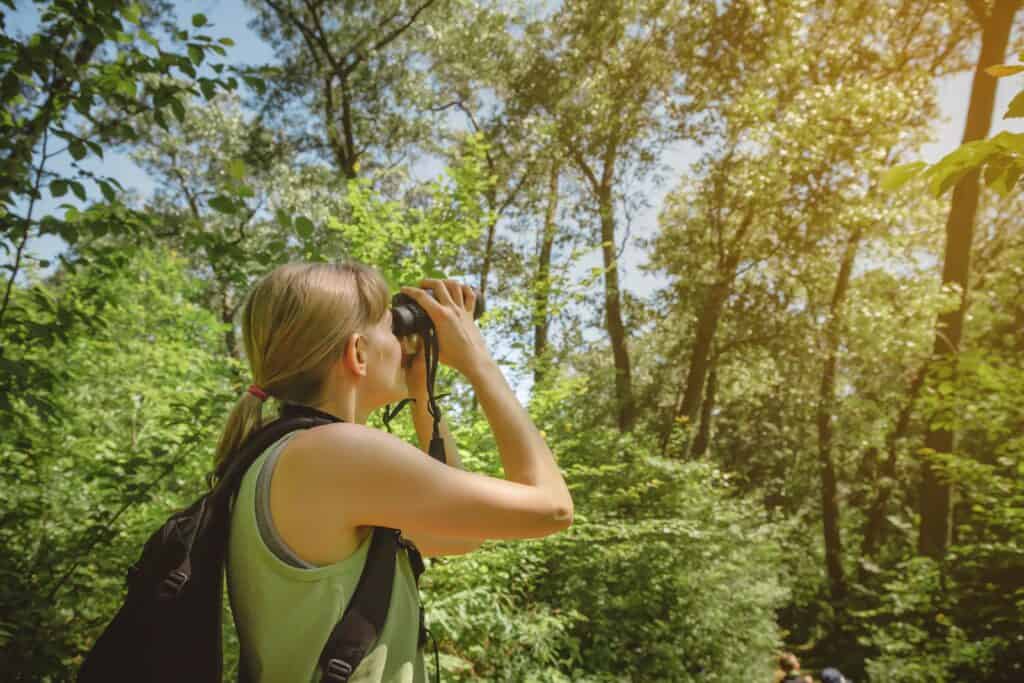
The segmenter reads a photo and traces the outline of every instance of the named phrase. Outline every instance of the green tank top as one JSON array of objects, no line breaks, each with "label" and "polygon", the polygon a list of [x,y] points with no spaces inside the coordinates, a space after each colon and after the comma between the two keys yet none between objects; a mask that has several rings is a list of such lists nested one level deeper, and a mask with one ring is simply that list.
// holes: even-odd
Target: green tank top
[{"label": "green tank top", "polygon": [[[320,682],[318,659],[324,644],[352,596],[364,566],[372,535],[368,536],[351,556],[337,563],[323,567],[301,568],[286,562],[273,552],[260,532],[256,512],[256,492],[258,476],[267,457],[283,448],[296,431],[283,437],[260,455],[246,473],[232,509],[226,572],[229,599],[240,644],[239,665],[244,683],[281,683],[299,681]],[[349,679],[351,683],[423,683],[426,679],[422,652],[418,646],[419,605],[415,580],[406,553],[399,552],[391,600],[383,633]]]}]

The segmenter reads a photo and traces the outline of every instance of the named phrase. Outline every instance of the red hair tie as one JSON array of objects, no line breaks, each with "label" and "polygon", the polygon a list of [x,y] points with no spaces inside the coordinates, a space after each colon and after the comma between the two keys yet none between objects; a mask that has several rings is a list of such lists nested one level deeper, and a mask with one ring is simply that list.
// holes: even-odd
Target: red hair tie
[{"label": "red hair tie", "polygon": [[257,397],[262,401],[264,401],[268,398],[268,394],[257,385],[255,384],[251,384],[248,389],[248,393],[249,393]]}]

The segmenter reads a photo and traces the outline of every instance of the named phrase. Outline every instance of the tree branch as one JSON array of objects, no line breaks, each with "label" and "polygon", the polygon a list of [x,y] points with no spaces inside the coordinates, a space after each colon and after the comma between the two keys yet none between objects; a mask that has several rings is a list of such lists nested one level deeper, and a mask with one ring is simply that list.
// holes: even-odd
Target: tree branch
[{"label": "tree branch", "polygon": [[[361,49],[369,39],[369,35],[362,40],[347,53],[343,59],[345,63],[342,75],[348,76],[363,61],[369,52],[377,51],[391,43],[412,26],[422,12],[432,5],[437,0],[426,0],[413,12],[407,20],[371,46],[368,52]],[[398,16],[400,12],[396,12],[376,26],[378,31],[382,30]],[[354,55],[354,59],[348,64],[349,57]]]},{"label": "tree branch", "polygon": [[967,0],[967,5],[973,15],[979,24],[984,24],[988,18],[988,13],[986,9],[984,0]]},{"label": "tree branch", "polygon": [[37,196],[39,196],[39,188],[47,157],[46,152],[48,141],[49,128],[47,125],[42,134],[42,158],[37,169],[33,190],[23,223],[23,232],[17,247],[15,261],[11,270],[10,278],[7,283],[2,305],[0,305],[0,329],[2,329],[3,319],[8,307],[14,283],[19,270],[29,236],[32,214]]}]

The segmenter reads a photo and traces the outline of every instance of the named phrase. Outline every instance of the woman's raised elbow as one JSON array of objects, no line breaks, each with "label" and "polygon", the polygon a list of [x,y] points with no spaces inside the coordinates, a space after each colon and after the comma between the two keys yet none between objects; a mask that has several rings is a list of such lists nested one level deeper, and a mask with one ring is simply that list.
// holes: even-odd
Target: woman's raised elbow
[{"label": "woman's raised elbow", "polygon": [[[520,538],[541,538],[552,535],[565,530],[571,526],[573,519],[573,507],[571,501],[561,501],[536,508],[526,524],[519,526]],[[520,517],[521,522],[526,522],[526,518]]]},{"label": "woman's raised elbow", "polygon": [[552,521],[554,526],[552,533],[566,530],[572,525],[574,512],[573,504],[570,498],[568,501],[561,503],[555,507],[552,517]]},{"label": "woman's raised elbow", "polygon": [[567,508],[559,509],[555,516],[555,521],[557,525],[557,531],[562,531],[567,529],[572,525],[573,519],[573,510],[571,505]]}]

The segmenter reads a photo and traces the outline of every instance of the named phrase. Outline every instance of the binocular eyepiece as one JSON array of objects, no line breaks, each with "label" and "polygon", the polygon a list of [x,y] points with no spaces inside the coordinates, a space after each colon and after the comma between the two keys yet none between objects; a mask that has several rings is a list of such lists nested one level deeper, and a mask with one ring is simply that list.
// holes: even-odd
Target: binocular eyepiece
[{"label": "binocular eyepiece", "polygon": [[[424,335],[434,328],[433,323],[426,311],[411,297],[403,293],[399,292],[392,297],[392,330],[394,335],[398,337],[404,337],[416,334]],[[477,288],[471,287],[476,297],[473,315],[474,320],[478,319],[483,313],[485,309],[484,299]],[[432,290],[426,289],[426,293],[430,296],[436,298]]]}]

